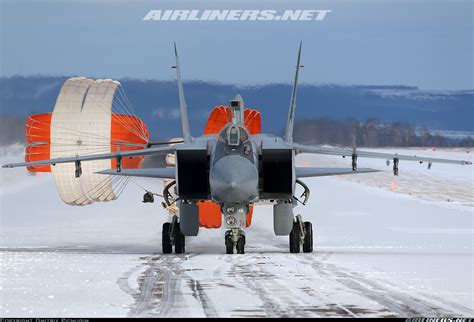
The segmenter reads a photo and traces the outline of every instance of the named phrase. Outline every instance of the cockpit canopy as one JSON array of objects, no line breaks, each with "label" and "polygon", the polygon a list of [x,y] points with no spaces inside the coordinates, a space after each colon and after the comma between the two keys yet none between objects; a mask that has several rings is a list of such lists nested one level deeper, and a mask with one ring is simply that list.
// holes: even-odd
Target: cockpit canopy
[{"label": "cockpit canopy", "polygon": [[249,139],[249,135],[247,131],[244,127],[238,125],[230,124],[229,124],[222,129],[219,135],[219,140],[225,143],[230,146],[239,146],[243,143],[247,141]]}]

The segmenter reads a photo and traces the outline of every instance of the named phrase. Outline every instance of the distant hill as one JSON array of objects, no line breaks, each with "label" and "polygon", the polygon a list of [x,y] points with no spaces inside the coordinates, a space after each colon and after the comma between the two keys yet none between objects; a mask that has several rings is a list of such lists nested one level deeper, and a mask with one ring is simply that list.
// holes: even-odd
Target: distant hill
[{"label": "distant hill", "polygon": [[[402,86],[355,86],[333,85],[311,85],[303,84],[298,88],[297,111],[297,120],[303,120],[324,118],[342,121],[351,118],[362,121],[375,117],[382,123],[407,122],[416,127],[424,127],[435,130],[474,131],[474,91],[420,91],[416,87]],[[191,121],[191,129],[194,135],[200,135],[212,106],[225,104],[237,94],[241,94],[247,106],[259,109],[263,117],[263,130],[270,133],[278,134],[282,132],[285,125],[291,90],[291,84],[273,84],[246,87],[215,83],[191,81],[184,84],[187,103]],[[168,138],[181,135],[180,126],[176,83],[169,81],[122,79],[121,83],[138,116],[144,119],[154,137]],[[13,120],[21,120],[29,114],[48,112],[52,110],[61,85],[68,77],[31,76],[0,78],[0,98],[1,108],[0,115],[2,126],[13,124]]]}]

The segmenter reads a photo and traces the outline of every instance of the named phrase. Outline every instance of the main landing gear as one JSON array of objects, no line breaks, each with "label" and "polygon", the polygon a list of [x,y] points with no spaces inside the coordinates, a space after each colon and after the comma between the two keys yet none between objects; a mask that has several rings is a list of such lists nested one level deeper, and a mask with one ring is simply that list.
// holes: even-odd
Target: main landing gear
[{"label": "main landing gear", "polygon": [[226,254],[234,254],[234,247],[237,253],[238,254],[244,254],[245,252],[245,234],[243,230],[236,228],[235,228],[228,230],[225,234],[225,238]]},{"label": "main landing gear", "polygon": [[302,245],[303,252],[308,253],[313,252],[313,233],[312,226],[311,222],[303,222],[301,215],[297,215],[293,223],[293,227],[289,235],[289,241],[290,253],[299,253]]},{"label": "main landing gear", "polygon": [[172,253],[174,245],[176,255],[177,254],[181,254],[185,252],[185,237],[181,231],[177,216],[173,216],[171,223],[166,221],[163,225],[162,234],[162,251],[164,254],[168,254]]}]

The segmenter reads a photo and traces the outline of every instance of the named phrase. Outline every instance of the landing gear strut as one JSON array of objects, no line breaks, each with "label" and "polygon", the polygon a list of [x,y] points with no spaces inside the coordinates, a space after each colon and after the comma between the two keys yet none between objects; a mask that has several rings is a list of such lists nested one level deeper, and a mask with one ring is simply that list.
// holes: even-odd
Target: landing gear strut
[{"label": "landing gear strut", "polygon": [[303,252],[308,253],[313,252],[313,235],[312,226],[311,222],[303,222],[301,215],[297,215],[295,219],[297,219],[293,223],[293,227],[290,233],[289,237],[289,241],[290,253],[299,253],[302,245]]},{"label": "landing gear strut", "polygon": [[172,253],[174,245],[176,255],[177,254],[181,254],[185,252],[185,237],[181,231],[177,216],[173,216],[171,223],[166,221],[163,225],[162,234],[162,251],[164,254],[168,254]]},{"label": "landing gear strut", "polygon": [[239,254],[244,254],[245,252],[245,234],[243,230],[236,228],[226,231],[225,236],[226,255],[227,254],[234,254],[234,247],[236,250],[238,255]]}]

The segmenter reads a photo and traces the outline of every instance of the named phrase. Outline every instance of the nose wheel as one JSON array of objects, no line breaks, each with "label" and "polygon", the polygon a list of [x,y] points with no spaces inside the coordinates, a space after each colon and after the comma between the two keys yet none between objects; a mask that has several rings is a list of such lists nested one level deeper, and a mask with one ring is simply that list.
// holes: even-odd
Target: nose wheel
[{"label": "nose wheel", "polygon": [[238,254],[244,254],[245,252],[245,235],[242,229],[232,229],[225,232],[225,238],[226,254],[234,254],[234,247],[237,253]]},{"label": "nose wheel", "polygon": [[289,238],[289,243],[290,253],[299,253],[302,245],[303,252],[308,253],[313,252],[313,233],[312,226],[311,222],[303,222],[301,215],[297,215],[293,223],[293,227],[290,233]]},{"label": "nose wheel", "polygon": [[170,222],[166,222],[163,224],[162,235],[162,252],[165,254],[169,254],[173,252],[173,245],[176,254],[180,254],[185,253],[185,237],[181,231],[177,216],[173,216],[172,221]]}]

